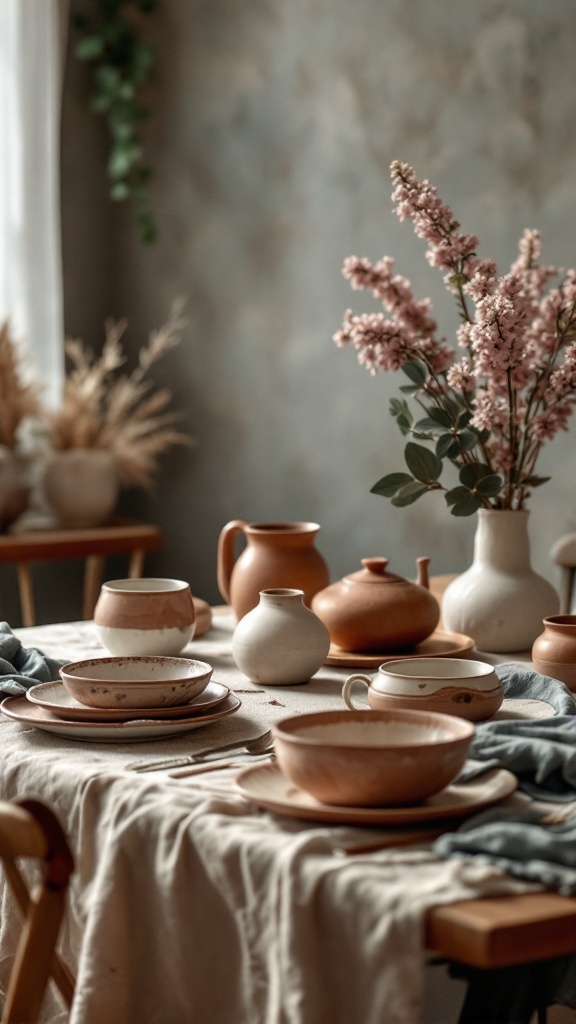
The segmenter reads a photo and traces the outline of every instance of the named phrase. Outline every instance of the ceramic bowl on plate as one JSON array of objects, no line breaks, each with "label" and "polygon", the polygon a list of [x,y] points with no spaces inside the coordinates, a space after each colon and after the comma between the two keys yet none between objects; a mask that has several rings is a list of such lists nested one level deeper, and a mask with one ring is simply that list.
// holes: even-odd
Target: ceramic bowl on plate
[{"label": "ceramic bowl on plate", "polygon": [[207,663],[191,659],[155,656],[135,656],[94,659],[66,664],[59,670],[63,685],[71,696],[82,704],[97,708],[161,708],[186,704],[205,689],[212,675],[212,667]]},{"label": "ceramic bowl on plate", "polygon": [[196,614],[189,584],[181,580],[161,578],[131,578],[110,581],[103,584],[93,613],[97,636],[104,647],[113,655],[158,655],[177,656],[194,636]]},{"label": "ceramic bowl on plate", "polygon": [[358,673],[349,676],[343,686],[343,700],[351,710],[358,707],[354,702],[353,689],[358,683],[367,688],[368,705],[375,710],[415,710],[432,711],[477,721],[485,720],[497,712],[503,702],[503,686],[492,665],[471,659],[441,658],[410,658],[382,663],[374,678]]},{"label": "ceramic bowl on plate", "polygon": [[312,713],[287,718],[275,724],[272,729],[276,754],[281,771],[291,782],[323,803],[344,806],[388,807],[415,804],[451,784],[463,767],[474,731],[473,724],[462,719],[437,713],[412,711],[352,711],[344,710]]}]

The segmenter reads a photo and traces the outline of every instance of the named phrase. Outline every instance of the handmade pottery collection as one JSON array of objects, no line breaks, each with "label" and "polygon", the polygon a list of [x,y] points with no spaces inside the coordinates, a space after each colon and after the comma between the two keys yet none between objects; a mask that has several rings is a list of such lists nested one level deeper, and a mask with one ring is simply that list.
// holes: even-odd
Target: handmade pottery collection
[{"label": "handmade pottery collection", "polygon": [[237,625],[232,638],[232,653],[237,666],[252,682],[267,685],[295,685],[308,682],[325,661],[330,645],[330,635],[321,620],[304,604],[304,594],[302,590],[283,588],[270,588],[260,592],[258,605],[244,616]]},{"label": "handmade pottery collection", "polygon": [[452,715],[475,722],[492,717],[499,709],[503,700],[503,686],[493,667],[486,663],[473,660],[450,658],[429,658],[386,662],[380,666],[374,678],[358,673],[348,676],[343,688],[343,699],[349,709],[357,710],[353,697],[353,689],[358,682],[367,690],[368,705],[374,710],[381,711],[398,709],[432,711]]},{"label": "handmade pottery collection", "polygon": [[[320,528],[318,524],[310,522],[249,523],[238,519],[228,523],[220,533],[217,552],[217,582],[222,597],[232,607],[238,621],[258,604],[260,591],[271,588],[289,588],[303,590],[305,603],[309,606],[312,596],[328,584],[329,574],[326,562],[315,546],[315,540]],[[246,539],[246,547],[235,560],[235,540],[241,534]]]},{"label": "handmade pottery collection", "polygon": [[418,579],[415,584],[387,570],[388,559],[375,557],[362,559],[363,569],[345,577],[316,594],[312,600],[312,609],[327,626],[333,644],[348,651],[385,653],[390,650],[397,652],[411,648],[431,635],[438,623],[440,614],[438,602],[429,589],[429,558],[417,558]]}]

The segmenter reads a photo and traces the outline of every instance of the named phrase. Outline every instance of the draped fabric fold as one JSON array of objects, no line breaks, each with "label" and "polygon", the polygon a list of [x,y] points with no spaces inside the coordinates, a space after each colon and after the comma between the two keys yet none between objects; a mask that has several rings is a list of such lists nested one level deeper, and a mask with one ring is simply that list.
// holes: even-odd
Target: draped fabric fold
[{"label": "draped fabric fold", "polygon": [[60,211],[60,131],[61,97],[69,0],[3,0],[0,4],[0,321],[9,318],[13,335],[22,340],[41,380],[45,383],[44,400],[47,405],[55,406],[60,398],[64,374],[64,345]]}]

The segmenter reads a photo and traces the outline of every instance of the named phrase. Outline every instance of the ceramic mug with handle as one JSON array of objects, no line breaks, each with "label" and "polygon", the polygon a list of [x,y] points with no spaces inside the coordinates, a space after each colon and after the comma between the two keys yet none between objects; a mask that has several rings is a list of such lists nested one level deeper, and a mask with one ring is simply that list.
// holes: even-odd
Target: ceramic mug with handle
[{"label": "ceramic mug with handle", "polygon": [[352,690],[359,682],[366,688],[368,703],[373,710],[405,709],[435,711],[475,721],[486,720],[497,712],[503,702],[503,686],[492,665],[475,660],[448,658],[408,658],[386,662],[380,665],[374,678],[361,673],[352,674],[345,681],[342,693],[345,704],[352,710],[358,710],[362,705],[355,704]]}]

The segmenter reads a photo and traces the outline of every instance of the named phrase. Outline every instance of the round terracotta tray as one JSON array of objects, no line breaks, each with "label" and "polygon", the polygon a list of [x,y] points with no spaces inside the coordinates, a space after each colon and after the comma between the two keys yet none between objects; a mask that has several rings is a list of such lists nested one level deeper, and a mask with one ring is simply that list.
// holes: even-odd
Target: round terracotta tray
[{"label": "round terracotta tray", "polygon": [[355,667],[376,667],[387,661],[411,658],[438,657],[456,657],[466,653],[474,648],[475,642],[472,638],[464,634],[436,630],[432,635],[409,651],[404,650],[398,653],[389,651],[385,653],[366,653],[346,651],[332,644],[324,664],[332,666]]}]

